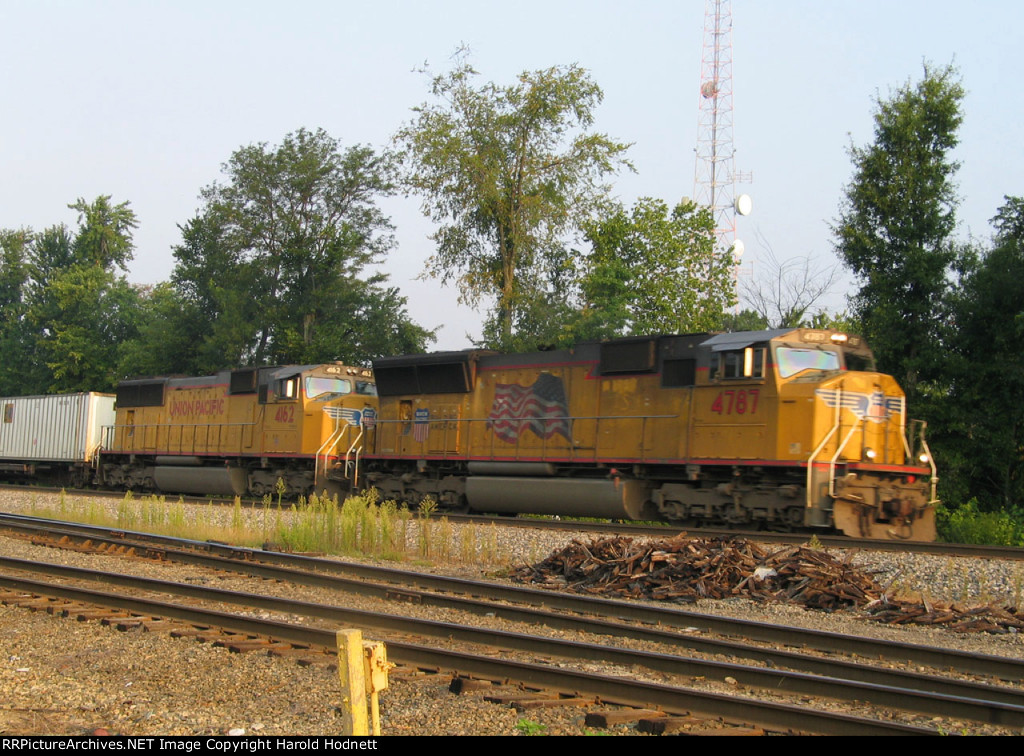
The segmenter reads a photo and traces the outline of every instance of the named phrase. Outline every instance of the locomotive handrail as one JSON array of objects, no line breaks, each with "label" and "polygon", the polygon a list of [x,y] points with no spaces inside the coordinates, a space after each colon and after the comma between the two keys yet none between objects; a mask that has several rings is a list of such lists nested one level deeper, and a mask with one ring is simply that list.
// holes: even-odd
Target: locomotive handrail
[{"label": "locomotive handrail", "polygon": [[352,487],[355,488],[358,484],[359,457],[362,447],[356,448],[363,436],[365,431],[364,427],[360,425],[360,431],[349,447],[345,455],[345,474],[347,478],[350,463],[349,459],[354,449],[355,451],[355,456],[352,481]]},{"label": "locomotive handrail", "polygon": [[[115,451],[112,447],[118,436],[118,431],[122,431],[121,436],[121,445],[126,452],[142,452],[149,451],[146,446],[145,432],[150,429],[156,429],[152,453],[159,453],[158,445],[160,429],[167,429],[167,451],[186,451],[196,454],[197,434],[193,432],[191,442],[191,449],[186,449],[184,443],[184,430],[188,428],[195,430],[203,427],[206,431],[206,446],[210,447],[210,430],[217,428],[219,442],[221,429],[236,427],[242,428],[255,427],[258,423],[250,422],[244,423],[199,423],[183,424],[161,423],[135,424],[116,424],[112,426],[103,426],[104,430],[109,430],[110,445],[106,447],[108,451]],[[179,430],[177,447],[172,449],[171,429]],[[140,442],[133,432],[141,429],[143,437]],[[243,442],[240,433],[238,453],[243,453]],[[133,431],[130,435],[123,431]],[[132,439],[130,444],[127,439]]]},{"label": "locomotive handrail", "polygon": [[321,452],[323,453],[324,461],[324,472],[327,473],[327,462],[329,455],[328,450],[337,444],[347,427],[350,427],[347,422],[343,426],[340,418],[334,418],[335,422],[335,428],[327,440],[319,448],[314,457],[314,485],[317,485],[319,478],[319,465]]},{"label": "locomotive handrail", "polygon": [[836,462],[838,458],[844,451],[851,438],[858,428],[864,421],[862,417],[857,417],[856,421],[852,425],[850,431],[844,439],[841,444],[837,445],[837,449],[835,454],[830,461],[829,474],[829,495],[835,499],[835,472]]},{"label": "locomotive handrail", "polygon": [[[808,460],[806,492],[806,507],[812,510],[814,506],[813,497],[813,475],[815,458],[819,455],[832,437],[841,426],[842,387],[840,383],[836,390],[835,417],[835,422],[831,429],[811,454]],[[833,471],[830,470],[830,496],[833,490],[832,479]]]},{"label": "locomotive handrail", "polygon": [[903,443],[905,455],[905,459],[909,460],[913,458],[913,453],[908,439],[906,409],[906,396],[900,396],[900,437]]},{"label": "locomotive handrail", "polygon": [[933,456],[927,442],[925,432],[927,425],[927,421],[913,421],[921,423],[920,441],[925,454],[926,454],[931,472],[930,487],[931,491],[929,504],[938,503],[937,494],[937,468],[934,462]]}]

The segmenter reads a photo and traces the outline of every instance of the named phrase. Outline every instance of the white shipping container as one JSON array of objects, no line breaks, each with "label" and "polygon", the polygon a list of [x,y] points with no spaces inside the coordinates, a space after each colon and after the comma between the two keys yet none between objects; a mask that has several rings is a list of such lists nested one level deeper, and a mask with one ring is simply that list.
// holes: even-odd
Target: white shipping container
[{"label": "white shipping container", "polygon": [[74,394],[0,398],[0,460],[70,462],[89,462],[101,444],[103,426],[111,426],[115,424],[114,395],[90,392]]}]

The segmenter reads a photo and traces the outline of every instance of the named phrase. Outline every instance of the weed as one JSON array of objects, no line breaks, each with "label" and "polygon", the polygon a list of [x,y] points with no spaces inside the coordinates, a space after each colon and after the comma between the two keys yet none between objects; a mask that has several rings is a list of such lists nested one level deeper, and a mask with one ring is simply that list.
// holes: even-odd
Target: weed
[{"label": "weed", "polygon": [[525,719],[520,719],[516,724],[516,728],[520,734],[528,736],[535,736],[546,735],[547,728],[546,725]]}]

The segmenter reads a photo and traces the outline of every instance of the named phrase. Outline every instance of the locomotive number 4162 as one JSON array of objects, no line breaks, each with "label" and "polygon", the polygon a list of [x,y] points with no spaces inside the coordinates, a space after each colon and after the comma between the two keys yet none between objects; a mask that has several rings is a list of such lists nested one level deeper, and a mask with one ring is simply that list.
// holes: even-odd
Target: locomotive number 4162
[{"label": "locomotive number 4162", "polygon": [[757,410],[760,392],[757,388],[748,390],[721,390],[711,405],[711,411],[720,415],[743,414],[754,414]]}]

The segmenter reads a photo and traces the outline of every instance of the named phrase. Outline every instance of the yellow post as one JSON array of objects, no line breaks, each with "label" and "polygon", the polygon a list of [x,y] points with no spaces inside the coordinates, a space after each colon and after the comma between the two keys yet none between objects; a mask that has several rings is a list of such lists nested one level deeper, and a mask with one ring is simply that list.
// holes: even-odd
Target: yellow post
[{"label": "yellow post", "polygon": [[394,666],[387,663],[385,644],[381,642],[363,642],[365,668],[366,690],[370,697],[372,728],[372,735],[380,736],[379,691],[386,689],[388,685],[388,672]]},{"label": "yellow post", "polygon": [[366,686],[364,670],[364,655],[361,631],[356,629],[337,630],[338,662],[338,671],[342,689],[343,735],[354,736],[369,736],[366,700]]}]

